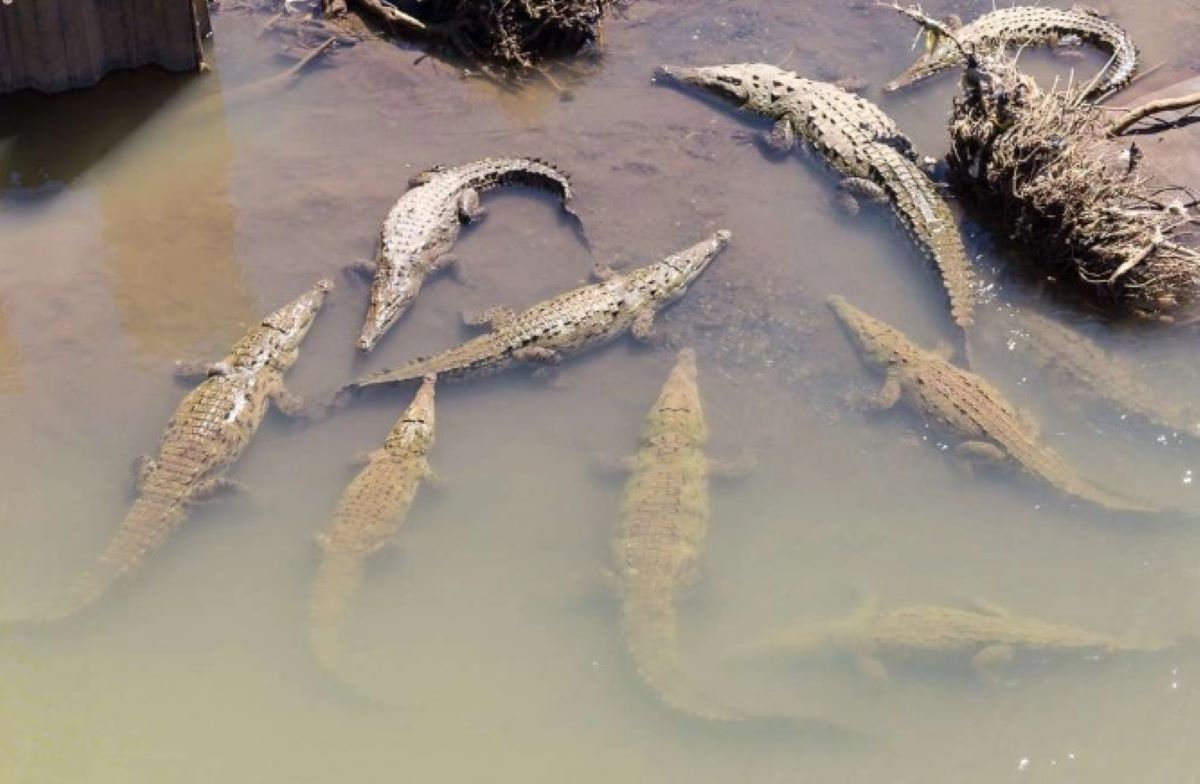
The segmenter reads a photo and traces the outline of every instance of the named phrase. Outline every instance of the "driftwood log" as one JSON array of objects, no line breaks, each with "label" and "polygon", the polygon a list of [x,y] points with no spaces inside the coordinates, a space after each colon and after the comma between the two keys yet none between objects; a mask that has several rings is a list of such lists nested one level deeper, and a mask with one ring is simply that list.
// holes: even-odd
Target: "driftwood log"
[{"label": "driftwood log", "polygon": [[154,64],[175,72],[197,71],[203,64],[202,38],[210,32],[207,0],[1,0],[0,5],[0,94],[28,88],[50,93],[93,85],[110,71]]}]

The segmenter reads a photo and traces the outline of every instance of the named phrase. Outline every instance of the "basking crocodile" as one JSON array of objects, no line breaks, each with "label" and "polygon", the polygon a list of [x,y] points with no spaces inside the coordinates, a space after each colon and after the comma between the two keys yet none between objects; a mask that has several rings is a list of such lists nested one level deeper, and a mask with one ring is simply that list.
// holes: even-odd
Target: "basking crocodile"
[{"label": "basking crocodile", "polygon": [[955,219],[938,190],[917,164],[912,145],[888,116],[868,101],[831,84],[810,80],[769,64],[732,64],[697,68],[661,66],[655,74],[679,83],[695,85],[734,104],[740,109],[775,120],[774,129],[763,138],[769,147],[782,152],[792,150],[797,137],[811,144],[844,179],[843,187],[850,192],[887,202],[917,247],[938,269],[950,301],[952,318],[963,329],[972,324],[975,295],[973,287],[974,273],[967,258]]},{"label": "basking crocodile", "polygon": [[71,616],[97,600],[119,578],[139,565],[148,553],[158,548],[185,518],[190,507],[236,488],[236,483],[221,474],[242,455],[273,403],[282,413],[297,413],[302,402],[285,389],[283,375],[297,361],[299,348],[332,285],[323,280],[295,300],[271,314],[245,334],[223,360],[206,366],[179,366],[180,376],[204,373],[207,377],[186,396],[166,426],[157,458],[143,457],[137,461],[137,497],[117,532],[92,569],[84,574],[55,606],[38,620],[51,621]]},{"label": "basking crocodile", "polygon": [[388,435],[383,446],[368,455],[366,464],[342,494],[330,530],[317,538],[324,553],[311,596],[309,612],[310,643],[317,659],[328,671],[336,675],[340,649],[339,630],[343,616],[361,580],[364,563],[370,556],[394,541],[423,480],[433,474],[426,457],[434,442],[435,416],[435,376],[427,376],[412,402]]},{"label": "basking crocodile", "polygon": [[366,319],[358,340],[358,348],[368,352],[407,309],[418,293],[427,275],[444,268],[454,261],[448,253],[460,234],[462,224],[480,219],[485,213],[479,201],[482,190],[513,184],[547,188],[560,196],[563,208],[573,220],[578,221],[570,205],[573,196],[569,176],[550,164],[531,158],[510,157],[483,159],[453,167],[434,167],[411,178],[411,188],[393,206],[382,227],[376,261],[354,264],[351,269],[374,276]]},{"label": "basking crocodile", "polygon": [[703,451],[708,434],[697,385],[696,353],[691,349],[684,349],[646,420],[640,450],[621,464],[631,473],[624,494],[622,520],[614,541],[615,576],[622,591],[621,617],[626,643],[639,675],[671,707],[693,717],[711,720],[741,720],[747,716],[715,701],[695,689],[680,671],[677,646],[677,599],[693,581],[707,532],[709,512],[708,477],[713,466]]},{"label": "basking crocodile", "polygon": [[1028,355],[1039,366],[1063,376],[1089,397],[1114,409],[1135,415],[1153,426],[1165,428],[1193,438],[1200,438],[1200,420],[1185,406],[1173,405],[1141,382],[1130,367],[1110,354],[1082,333],[1026,308],[1019,313],[1018,322],[1027,339],[1022,344]]},{"label": "basking crocodile", "polygon": [[1019,653],[1089,656],[1129,652],[1153,652],[1169,649],[1174,643],[1120,637],[1012,614],[991,604],[975,603],[969,609],[932,605],[916,605],[882,612],[873,600],[847,619],[785,629],[773,633],[748,646],[756,654],[814,655],[828,651],[853,655],[863,673],[878,679],[886,676],[885,661],[915,663],[966,659],[980,676],[990,680]]},{"label": "basking crocodile", "polygon": [[722,230],[692,247],[650,265],[624,273],[598,269],[602,282],[579,288],[516,313],[505,308],[493,308],[483,313],[463,316],[468,324],[490,326],[489,332],[432,357],[417,359],[395,369],[381,371],[340,389],[338,400],[368,387],[403,383],[435,372],[441,379],[488,375],[520,363],[555,365],[565,356],[611,340],[629,330],[640,341],[652,338],[655,316],[663,307],[679,297],[728,243],[732,233]]},{"label": "basking crocodile", "polygon": [[[896,9],[927,28],[927,51],[919,60],[882,88],[889,92],[904,88],[947,69],[963,65],[965,61],[963,51],[984,55],[1004,45],[1019,47],[1057,43],[1066,38],[1075,38],[1102,48],[1111,54],[1110,60],[1084,97],[1096,99],[1121,89],[1131,81],[1138,67],[1139,53],[1130,36],[1121,28],[1093,10],[1079,6],[1066,10],[1048,7],[1024,6],[997,9],[964,26],[955,17],[944,23],[929,24],[930,20],[914,8],[901,8],[897,4]],[[944,32],[952,35],[957,44]]]},{"label": "basking crocodile", "polygon": [[866,361],[886,370],[886,379],[873,404],[879,409],[889,409],[902,399],[919,415],[951,437],[961,439],[956,451],[964,457],[1010,466],[1044,482],[1065,495],[1108,511],[1150,515],[1162,513],[1162,509],[1111,493],[1083,478],[1056,453],[1040,443],[1035,427],[1010,404],[997,389],[981,377],[957,367],[935,353],[921,349],[899,331],[852,306],[845,299],[835,296],[828,301]]}]

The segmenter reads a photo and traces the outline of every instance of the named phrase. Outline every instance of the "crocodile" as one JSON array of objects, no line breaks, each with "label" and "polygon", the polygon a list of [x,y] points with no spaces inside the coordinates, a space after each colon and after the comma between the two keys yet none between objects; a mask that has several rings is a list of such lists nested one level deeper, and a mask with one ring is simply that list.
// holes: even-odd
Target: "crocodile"
[{"label": "crocodile", "polygon": [[410,188],[394,205],[383,223],[375,261],[363,261],[349,266],[352,271],[373,276],[367,315],[357,343],[359,350],[370,351],[408,308],[428,275],[455,263],[449,251],[458,238],[462,225],[482,218],[486,212],[480,204],[480,193],[489,189],[512,184],[539,187],[554,191],[560,198],[563,209],[579,228],[578,218],[571,206],[573,191],[568,175],[550,164],[533,158],[507,157],[483,159],[452,167],[437,166],[415,175],[410,181]]},{"label": "crocodile", "polygon": [[655,314],[680,296],[728,243],[732,233],[722,229],[696,245],[649,265],[620,274],[602,266],[595,271],[601,280],[540,303],[518,313],[501,306],[463,317],[467,324],[490,328],[486,333],[432,357],[417,359],[393,369],[384,370],[342,387],[334,398],[336,403],[364,389],[381,385],[394,385],[436,373],[440,378],[453,379],[488,375],[522,363],[546,366],[557,364],[563,357],[611,340],[628,331],[639,341],[653,339]]},{"label": "crocodile", "polygon": [[316,538],[323,552],[309,607],[310,644],[319,663],[336,676],[340,649],[339,632],[343,616],[361,580],[365,561],[386,546],[394,542],[423,480],[433,477],[427,458],[435,437],[435,375],[426,377],[412,402],[391,430],[382,447],[367,455],[365,465],[344,491],[338,504],[330,529]]},{"label": "crocodile", "polygon": [[871,405],[884,411],[902,400],[913,410],[948,437],[959,439],[957,454],[977,461],[1011,467],[1045,483],[1063,495],[1110,512],[1144,515],[1163,514],[1162,508],[1104,490],[1078,474],[1061,456],[1041,443],[1035,426],[1006,400],[1002,393],[979,375],[957,367],[937,353],[920,348],[899,331],[853,306],[838,295],[827,301],[866,361],[886,371],[886,380]]},{"label": "crocodile", "polygon": [[177,374],[184,378],[202,374],[206,378],[185,397],[168,423],[161,440],[157,458],[141,457],[135,463],[138,495],[116,533],[93,567],[80,577],[53,608],[38,619],[45,623],[74,615],[99,599],[116,581],[139,565],[150,552],[158,548],[185,519],[190,507],[238,488],[238,484],[222,474],[242,455],[272,405],[285,414],[299,413],[303,402],[285,388],[284,375],[298,358],[299,348],[333,284],[324,279],[296,299],[271,314],[247,332],[221,361],[209,364],[179,364]]},{"label": "crocodile", "polygon": [[1091,399],[1119,411],[1134,415],[1152,426],[1164,428],[1192,438],[1200,438],[1200,421],[1187,406],[1172,404],[1140,381],[1133,370],[1082,333],[1035,311],[1024,309],[1018,315],[1018,324],[1027,339],[1021,345],[1036,365],[1066,378]]},{"label": "crocodile", "polygon": [[852,655],[863,673],[878,680],[887,676],[885,661],[910,664],[968,661],[977,674],[988,681],[995,681],[1003,668],[1019,654],[1076,656],[1084,657],[1135,652],[1159,652],[1178,643],[1116,636],[1011,613],[990,603],[975,602],[968,608],[933,605],[916,605],[882,611],[874,600],[869,600],[848,618],[816,624],[802,624],[770,633],[746,648],[754,654],[801,656],[834,653]]},{"label": "crocodile", "polygon": [[1034,6],[1020,6],[996,9],[965,25],[955,17],[943,23],[932,22],[915,8],[901,8],[897,4],[896,9],[924,26],[927,31],[927,50],[917,62],[884,86],[884,92],[893,92],[965,63],[964,52],[982,55],[1005,46],[1023,47],[1056,43],[1072,37],[1109,51],[1111,59],[1090,86],[1085,97],[1094,100],[1120,90],[1133,79],[1139,64],[1139,51],[1127,32],[1094,10],[1079,6],[1068,9]]},{"label": "crocodile", "polygon": [[811,80],[769,64],[732,64],[695,68],[659,66],[655,76],[677,83],[696,86],[748,112],[774,119],[774,129],[761,137],[768,147],[781,153],[793,149],[798,137],[813,146],[844,179],[841,186],[848,193],[863,195],[877,201],[886,201],[922,254],[937,267],[950,302],[952,319],[963,330],[972,325],[975,300],[974,273],[966,255],[956,221],[938,189],[917,164],[917,155],[910,141],[881,109],[859,96],[828,83]]},{"label": "crocodile", "polygon": [[622,518],[613,543],[615,578],[621,592],[621,617],[626,645],[640,677],[672,708],[689,717],[715,721],[737,721],[748,717],[698,691],[684,676],[679,667],[677,639],[677,600],[695,579],[698,561],[707,533],[709,513],[708,476],[716,465],[703,453],[708,434],[697,383],[697,368],[695,351],[687,347],[678,353],[677,361],[644,424],[640,450],[620,463],[630,474],[624,493]]}]

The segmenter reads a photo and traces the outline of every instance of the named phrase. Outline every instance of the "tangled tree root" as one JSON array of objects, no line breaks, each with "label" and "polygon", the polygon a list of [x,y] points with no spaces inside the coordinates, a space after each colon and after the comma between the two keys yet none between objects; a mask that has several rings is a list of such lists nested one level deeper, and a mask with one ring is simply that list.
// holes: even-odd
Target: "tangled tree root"
[{"label": "tangled tree root", "polygon": [[961,93],[955,100],[950,123],[952,146],[948,159],[953,183],[957,191],[1033,261],[1043,276],[1077,288],[1086,299],[1118,313],[1160,318],[1195,299],[1200,285],[1200,258],[1189,230],[1200,220],[1192,215],[1196,200],[1183,188],[1170,188],[1140,164],[1141,152],[1135,145],[1124,148],[1105,141],[1109,128],[1099,108],[1082,102],[1087,84],[1042,93],[1031,79],[1021,74],[1010,56],[973,61],[963,78]]},{"label": "tangled tree root", "polygon": [[327,17],[346,13],[347,6],[374,18],[395,32],[406,31],[448,44],[458,55],[482,69],[494,74],[497,69],[511,76],[533,68],[542,60],[576,53],[599,40],[603,19],[615,7],[627,0],[323,0]]}]

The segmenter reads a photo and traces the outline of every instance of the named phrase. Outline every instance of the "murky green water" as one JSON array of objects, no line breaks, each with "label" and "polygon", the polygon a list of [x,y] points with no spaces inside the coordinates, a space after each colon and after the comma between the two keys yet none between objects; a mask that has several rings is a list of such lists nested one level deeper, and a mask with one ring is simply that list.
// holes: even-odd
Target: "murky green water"
[{"label": "murky green water", "polygon": [[[219,356],[246,324],[348,261],[370,255],[381,219],[415,169],[497,153],[540,153],[574,172],[596,255],[649,261],[724,226],[735,242],[665,321],[668,336],[697,345],[715,455],[753,447],[761,466],[746,482],[714,485],[712,529],[702,581],[684,611],[682,644],[689,672],[711,691],[747,706],[825,718],[862,735],[731,731],[694,726],[662,709],[630,672],[602,580],[622,487],[591,473],[593,455],[629,452],[673,354],[620,343],[571,363],[555,387],[516,374],[442,390],[434,464],[448,486],[418,499],[397,551],[375,564],[343,633],[354,680],[400,708],[376,711],[344,698],[310,660],[303,624],[315,560],[310,538],[325,526],[357,452],[376,447],[407,398],[380,396],[310,428],[272,416],[233,473],[253,494],[205,509],[96,610],[58,629],[0,639],[0,782],[90,782],[564,781],[1200,782],[1200,656],[1190,651],[1142,658],[1029,662],[992,687],[956,670],[908,673],[871,683],[846,662],[736,662],[730,652],[750,637],[783,622],[843,616],[869,591],[889,606],[987,599],[1019,611],[1106,631],[1159,637],[1200,632],[1200,527],[1102,520],[1021,482],[963,472],[906,414],[866,418],[846,406],[845,394],[874,386],[821,302],[837,291],[931,344],[948,337],[940,288],[884,216],[840,217],[827,173],[801,160],[773,163],[733,136],[749,126],[691,97],[649,84],[656,63],[770,60],[825,79],[859,74],[876,86],[908,63],[911,30],[869,5],[832,2],[642,2],[609,27],[605,64],[561,101],[544,86],[511,96],[379,43],[347,50],[282,96],[221,109],[219,96],[279,68],[254,33],[262,19],[218,15],[215,75],[194,81],[149,72],[115,76],[85,94],[7,99],[0,113],[0,616],[39,609],[101,550],[129,502],[131,458],[151,449],[185,389],[169,377],[174,358]],[[510,191],[489,197],[490,217],[459,243],[473,285],[433,280],[406,319],[365,362],[353,351],[366,291],[344,283],[331,297],[289,379],[295,391],[317,395],[348,378],[460,340],[459,309],[532,302],[581,282],[591,262],[546,199]],[[976,364],[1042,422],[1045,439],[1100,482],[1197,511],[1198,448],[1078,405],[1025,361],[1005,314],[1040,297],[1029,285],[992,272],[1004,262],[982,235],[971,240],[989,285]],[[1164,81],[1196,73],[1189,35],[1198,11],[1183,0],[1146,3],[1111,4]],[[1200,394],[1193,335],[1111,330],[1084,320],[1082,326],[1183,401]],[[940,153],[953,78],[882,103],[927,152]],[[990,3],[929,3],[926,10],[977,15]],[[1036,57],[1043,74],[1100,64]]]}]

